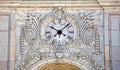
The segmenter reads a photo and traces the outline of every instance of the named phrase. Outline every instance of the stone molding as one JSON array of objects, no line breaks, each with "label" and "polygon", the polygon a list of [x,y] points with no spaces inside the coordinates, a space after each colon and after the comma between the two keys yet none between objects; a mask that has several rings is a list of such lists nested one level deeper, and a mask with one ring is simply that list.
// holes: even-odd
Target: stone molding
[{"label": "stone molding", "polygon": [[87,9],[103,9],[101,8],[108,9],[120,9],[120,2],[100,2],[96,0],[97,1],[88,1],[90,2],[86,1],[0,1],[0,9],[17,9],[18,10],[23,9],[21,10],[26,9],[26,10],[29,9],[27,10],[31,9],[34,10],[32,9],[47,8],[52,8],[56,6],[61,6],[67,8],[72,8]]}]

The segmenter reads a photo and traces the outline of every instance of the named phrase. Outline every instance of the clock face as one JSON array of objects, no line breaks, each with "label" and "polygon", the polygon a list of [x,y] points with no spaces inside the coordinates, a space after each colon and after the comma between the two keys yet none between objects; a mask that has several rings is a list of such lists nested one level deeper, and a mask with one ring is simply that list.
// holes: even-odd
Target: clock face
[{"label": "clock face", "polygon": [[73,25],[69,22],[68,21],[59,19],[58,21],[58,19],[50,22],[49,22],[47,26],[46,27],[45,32],[45,36],[47,40],[48,41],[53,44],[56,45],[64,45],[73,40],[74,34],[74,30]]}]

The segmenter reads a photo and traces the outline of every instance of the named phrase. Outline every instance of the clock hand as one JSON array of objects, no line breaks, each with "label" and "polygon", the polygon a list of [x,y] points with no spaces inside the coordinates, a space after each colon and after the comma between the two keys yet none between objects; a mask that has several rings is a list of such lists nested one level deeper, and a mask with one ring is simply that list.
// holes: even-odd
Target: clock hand
[{"label": "clock hand", "polygon": [[60,39],[60,35],[63,33],[61,32],[63,31],[59,30],[58,29],[57,34],[54,35],[55,37],[58,33]]},{"label": "clock hand", "polygon": [[63,36],[67,36],[66,35],[62,33]]},{"label": "clock hand", "polygon": [[58,35],[60,40],[60,36],[61,34],[55,34],[54,37],[56,37]]},{"label": "clock hand", "polygon": [[58,31],[58,30],[51,26],[49,27],[53,29],[57,31]]},{"label": "clock hand", "polygon": [[61,31],[66,28],[69,24],[66,25],[66,26],[61,29]]},{"label": "clock hand", "polygon": [[57,36],[57,32],[54,36],[55,38]]},{"label": "clock hand", "polygon": [[62,34],[57,34],[59,35],[59,39],[60,39],[60,35]]},{"label": "clock hand", "polygon": [[[57,36],[57,32],[54,36],[54,37]],[[67,36],[66,35],[62,33],[63,36]]]}]

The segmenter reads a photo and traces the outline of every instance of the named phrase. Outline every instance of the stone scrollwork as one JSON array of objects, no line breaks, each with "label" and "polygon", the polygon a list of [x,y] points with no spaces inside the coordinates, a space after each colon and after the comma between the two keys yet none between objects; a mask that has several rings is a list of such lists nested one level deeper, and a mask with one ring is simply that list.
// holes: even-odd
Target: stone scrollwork
[{"label": "stone scrollwork", "polygon": [[17,55],[17,62],[16,60],[17,65],[16,69],[19,70],[23,69],[23,67],[26,63],[25,60],[26,62],[26,57],[29,58],[27,55],[29,55],[30,49],[37,44],[38,44],[39,39],[40,41],[39,37],[40,29],[41,25],[40,27],[41,23],[40,25],[41,17],[41,13],[37,12],[26,11],[22,11],[22,13],[20,12],[17,13],[17,19],[21,25],[20,24],[21,28],[20,26],[21,30],[20,35],[20,45],[19,50],[16,51],[19,51]]},{"label": "stone scrollwork", "polygon": [[[40,11],[27,11],[21,12],[23,11],[18,11],[18,14],[16,15],[18,19],[17,20],[20,27],[20,34],[19,41],[20,45],[18,46],[17,47],[16,59],[15,66],[15,70],[30,70],[29,68],[34,64],[42,60],[49,58],[55,58],[59,60],[62,60],[62,58],[71,58],[81,62],[80,63],[84,65],[91,70],[103,70],[104,64],[104,59],[103,61],[104,55],[104,54],[100,52],[100,42],[99,31],[97,27],[100,18],[99,13],[101,12],[94,10],[85,10],[77,11],[74,13],[65,12],[67,11],[61,7],[58,7],[54,9],[49,13],[44,12]],[[59,19],[65,19],[70,22],[73,22],[76,28],[76,36],[73,41],[70,41],[70,43],[66,45],[58,46],[51,44],[46,43],[48,42],[43,41],[41,32],[45,32],[42,29],[43,24],[44,26],[43,22],[50,22],[47,20],[47,16],[48,17],[50,21],[52,17],[53,21],[54,20],[58,19],[59,22]],[[44,27],[43,29],[45,29]]]},{"label": "stone scrollwork", "polygon": [[27,11],[29,12],[25,12],[21,14],[18,13],[18,16],[21,17],[23,18],[21,18],[17,19],[23,23],[23,25],[22,30],[24,34],[25,41],[28,43],[35,43],[37,41],[38,37],[40,31],[39,30],[41,23],[40,25],[41,18],[41,14],[38,12],[31,12]]},{"label": "stone scrollwork", "polygon": [[78,14],[79,16],[80,30],[80,38],[82,42],[86,44],[90,44],[90,43],[94,42],[95,37],[96,25],[98,23],[98,19],[99,13],[94,11],[82,11]]}]

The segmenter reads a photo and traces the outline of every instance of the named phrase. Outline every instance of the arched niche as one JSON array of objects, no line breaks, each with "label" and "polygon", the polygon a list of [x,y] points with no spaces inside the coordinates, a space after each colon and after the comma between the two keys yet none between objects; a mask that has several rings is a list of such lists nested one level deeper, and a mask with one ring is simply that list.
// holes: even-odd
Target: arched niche
[{"label": "arched niche", "polygon": [[[43,67],[52,65],[57,64],[71,65],[72,66],[78,69],[79,70],[89,70],[89,67],[87,66],[83,63],[77,60],[76,60],[69,58],[55,59],[57,58],[48,58],[37,62],[31,66],[28,70],[38,70]],[[94,70],[96,69],[91,69]]]},{"label": "arched niche", "polygon": [[59,63],[55,62],[55,63],[46,64],[46,65],[42,67],[38,67],[38,69],[36,70],[82,70],[80,68],[74,65],[67,63],[63,63],[65,62]]}]

